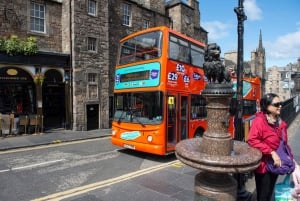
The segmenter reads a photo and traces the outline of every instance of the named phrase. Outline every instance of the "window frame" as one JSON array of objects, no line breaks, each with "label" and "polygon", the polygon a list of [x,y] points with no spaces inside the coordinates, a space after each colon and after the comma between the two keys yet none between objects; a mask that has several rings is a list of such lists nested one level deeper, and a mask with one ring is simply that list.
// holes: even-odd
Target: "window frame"
[{"label": "window frame", "polygon": [[[29,28],[31,32],[42,33],[46,33],[46,5],[44,4],[31,1],[30,4],[29,18],[30,20],[29,24]],[[36,16],[36,15],[38,11],[39,16]],[[41,25],[43,28],[42,32],[41,30]],[[43,8],[42,12],[41,9],[41,8]],[[42,16],[40,15],[43,14]],[[38,30],[37,28],[38,26]]]},{"label": "window frame", "polygon": [[143,19],[142,24],[142,29],[148,29],[150,26],[150,21],[145,19]]},{"label": "window frame", "polygon": [[90,84],[93,84],[97,83],[97,73],[88,73],[88,75],[87,79]]},{"label": "window frame", "polygon": [[91,37],[87,37],[87,51],[92,52],[97,52],[97,38]]},{"label": "window frame", "polygon": [[131,5],[126,3],[122,3],[122,25],[131,27],[132,23],[132,12]]},{"label": "window frame", "polygon": [[87,10],[88,14],[89,15],[93,16],[97,16],[97,2],[94,0],[88,0]]},{"label": "window frame", "polygon": [[[98,73],[97,73],[89,72],[91,73],[87,73],[87,98],[90,100],[95,100],[99,98],[99,94],[98,79]],[[92,92],[94,92],[95,92],[97,93],[93,96]],[[95,90],[93,91],[92,88],[95,88]]]}]

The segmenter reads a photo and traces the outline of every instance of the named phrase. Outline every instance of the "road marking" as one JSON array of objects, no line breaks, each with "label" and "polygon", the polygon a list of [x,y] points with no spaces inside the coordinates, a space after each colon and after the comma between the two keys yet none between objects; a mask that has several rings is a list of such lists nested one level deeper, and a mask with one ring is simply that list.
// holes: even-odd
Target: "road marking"
[{"label": "road marking", "polygon": [[15,153],[28,151],[49,148],[61,146],[73,144],[77,144],[85,142],[101,140],[107,140],[105,139],[110,138],[110,136],[106,137],[96,138],[89,139],[75,140],[77,141],[65,142],[57,143],[57,139],[55,144],[53,141],[52,143],[54,144],[40,145],[34,147],[30,147],[20,148],[8,150],[0,151],[0,155],[2,154]]},{"label": "road marking", "polygon": [[28,165],[27,166],[13,167],[14,168],[0,170],[0,173],[5,172],[17,170],[26,169],[36,167],[50,164],[57,163],[62,161],[66,161],[66,159],[62,159],[58,160],[50,161],[34,164]]},{"label": "road marking", "polygon": [[62,143],[64,141],[58,140],[54,140],[51,142],[55,144],[56,143]]},{"label": "road marking", "polygon": [[172,164],[172,166],[179,168],[183,167],[185,165],[179,161],[176,163]]},{"label": "road marking", "polygon": [[66,159],[61,159],[59,160],[49,161],[35,164],[27,165],[28,166],[23,166],[19,167],[11,168],[11,170],[17,170],[30,168],[40,166],[46,165],[59,162],[64,161],[66,161]]},{"label": "road marking", "polygon": [[3,169],[5,170],[0,170],[0,173],[7,172],[11,170],[9,169]]},{"label": "road marking", "polygon": [[66,191],[53,194],[43,197],[35,199],[31,201],[56,201],[64,199],[78,195],[107,186],[124,181],[153,172],[173,165],[179,162],[177,159],[176,161],[174,161],[148,168],[130,173],[117,177],[98,182],[91,184],[71,189]]}]

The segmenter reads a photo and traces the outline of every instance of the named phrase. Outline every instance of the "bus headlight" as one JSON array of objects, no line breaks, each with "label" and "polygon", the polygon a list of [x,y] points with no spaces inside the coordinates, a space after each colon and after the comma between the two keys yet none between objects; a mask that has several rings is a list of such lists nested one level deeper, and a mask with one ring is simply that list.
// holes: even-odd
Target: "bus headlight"
[{"label": "bus headlight", "polygon": [[150,134],[148,137],[147,135],[147,138],[148,142],[152,142],[153,138]]},{"label": "bus headlight", "polygon": [[116,135],[117,131],[116,133],[116,130],[112,130],[112,134],[113,136]]}]

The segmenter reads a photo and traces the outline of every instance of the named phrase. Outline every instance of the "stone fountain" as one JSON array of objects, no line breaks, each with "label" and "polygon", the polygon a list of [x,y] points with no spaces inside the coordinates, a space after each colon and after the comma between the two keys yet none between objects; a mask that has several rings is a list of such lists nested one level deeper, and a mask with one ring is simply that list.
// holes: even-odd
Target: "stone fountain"
[{"label": "stone fountain", "polygon": [[241,173],[253,170],[258,166],[262,155],[258,150],[250,147],[246,142],[234,141],[228,131],[227,124],[230,101],[234,93],[230,81],[230,77],[226,72],[224,66],[220,60],[220,49],[218,45],[214,44],[209,44],[206,49],[206,54],[204,68],[205,74],[209,81],[202,94],[206,98],[207,104],[207,112],[208,128],[205,132],[202,138],[196,138],[184,140],[177,144],[175,153],[178,159],[186,165],[202,170],[195,176],[195,201],[236,201],[237,193],[237,181],[232,177],[231,173]]}]

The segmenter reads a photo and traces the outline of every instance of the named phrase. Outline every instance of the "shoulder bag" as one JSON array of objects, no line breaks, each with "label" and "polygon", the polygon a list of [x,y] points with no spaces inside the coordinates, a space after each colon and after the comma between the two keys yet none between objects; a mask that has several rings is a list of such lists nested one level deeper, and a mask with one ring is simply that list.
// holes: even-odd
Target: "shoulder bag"
[{"label": "shoulder bag", "polygon": [[276,151],[281,161],[281,165],[282,166],[278,167],[274,165],[274,160],[270,156],[266,161],[266,168],[268,172],[273,172],[271,173],[281,175],[288,174],[289,174],[293,172],[295,168],[295,164],[293,158],[293,157],[289,148],[286,141],[283,140],[283,137],[280,137],[280,143],[278,148]]}]

